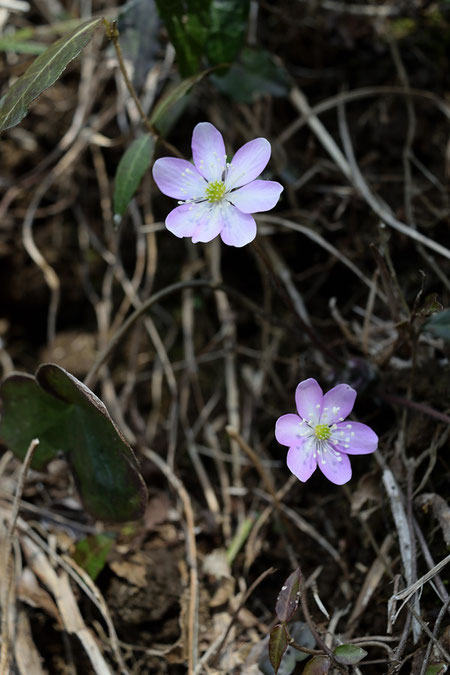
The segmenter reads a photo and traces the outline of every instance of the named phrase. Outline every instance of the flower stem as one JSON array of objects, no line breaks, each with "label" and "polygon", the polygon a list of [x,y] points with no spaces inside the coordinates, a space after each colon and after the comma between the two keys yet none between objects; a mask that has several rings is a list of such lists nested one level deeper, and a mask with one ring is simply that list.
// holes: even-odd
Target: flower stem
[{"label": "flower stem", "polygon": [[128,90],[133,99],[142,121],[149,132],[155,139],[161,141],[170,152],[180,158],[185,158],[178,149],[165,139],[164,139],[150,122],[145,113],[140,102],[135,89],[129,77],[125,64],[121,47],[119,41],[119,33],[116,21],[111,23],[104,19],[106,34],[113,44],[116,54],[121,72]]}]

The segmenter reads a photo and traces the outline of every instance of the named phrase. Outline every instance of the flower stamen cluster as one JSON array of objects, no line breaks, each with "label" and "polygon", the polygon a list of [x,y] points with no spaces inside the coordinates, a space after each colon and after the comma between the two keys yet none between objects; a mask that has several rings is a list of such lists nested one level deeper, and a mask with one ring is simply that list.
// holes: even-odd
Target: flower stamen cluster
[{"label": "flower stamen cluster", "polygon": [[212,203],[221,201],[225,195],[226,189],[224,181],[214,181],[209,183],[205,191],[206,197],[208,201]]}]

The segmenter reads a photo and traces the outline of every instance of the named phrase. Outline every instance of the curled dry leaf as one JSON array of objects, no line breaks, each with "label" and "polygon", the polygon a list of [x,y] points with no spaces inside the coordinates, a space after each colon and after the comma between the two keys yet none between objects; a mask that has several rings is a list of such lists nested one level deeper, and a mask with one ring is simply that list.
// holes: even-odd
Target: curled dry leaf
[{"label": "curled dry leaf", "polygon": [[446,546],[450,546],[450,508],[446,500],[439,495],[434,493],[427,493],[417,497],[416,504],[421,507],[424,512],[427,512],[430,507],[431,507],[433,515],[438,521],[441,528]]}]

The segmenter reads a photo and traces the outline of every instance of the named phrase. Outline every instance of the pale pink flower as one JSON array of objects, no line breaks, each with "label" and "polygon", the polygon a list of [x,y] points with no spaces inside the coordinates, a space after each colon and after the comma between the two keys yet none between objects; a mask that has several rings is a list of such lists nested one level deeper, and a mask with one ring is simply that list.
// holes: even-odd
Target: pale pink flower
[{"label": "pale pink flower", "polygon": [[168,214],[165,223],[168,230],[179,237],[191,237],[194,243],[211,241],[219,234],[225,244],[241,247],[251,242],[256,237],[256,223],[251,214],[272,209],[276,204],[283,188],[278,182],[256,179],[266,167],[271,155],[271,144],[264,138],[257,138],[243,145],[235,154],[231,162],[227,162],[225,147],[222,135],[211,123],[204,122],[196,125],[193,132],[192,143],[193,164],[183,159],[166,157],[156,160],[153,167],[153,177],[161,192],[178,200],[179,205]]}]

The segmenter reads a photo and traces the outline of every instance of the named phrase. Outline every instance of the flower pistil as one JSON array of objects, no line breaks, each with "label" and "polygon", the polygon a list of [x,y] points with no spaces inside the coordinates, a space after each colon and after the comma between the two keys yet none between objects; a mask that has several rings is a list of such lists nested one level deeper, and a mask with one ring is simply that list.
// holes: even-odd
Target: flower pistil
[{"label": "flower pistil", "polygon": [[319,424],[315,426],[314,432],[315,436],[318,441],[324,441],[329,439],[331,435],[331,431],[328,425],[324,424]]},{"label": "flower pistil", "polygon": [[218,180],[208,183],[205,193],[207,200],[212,203],[218,202],[222,200],[224,196],[226,191],[226,187],[224,182],[220,180]]}]

